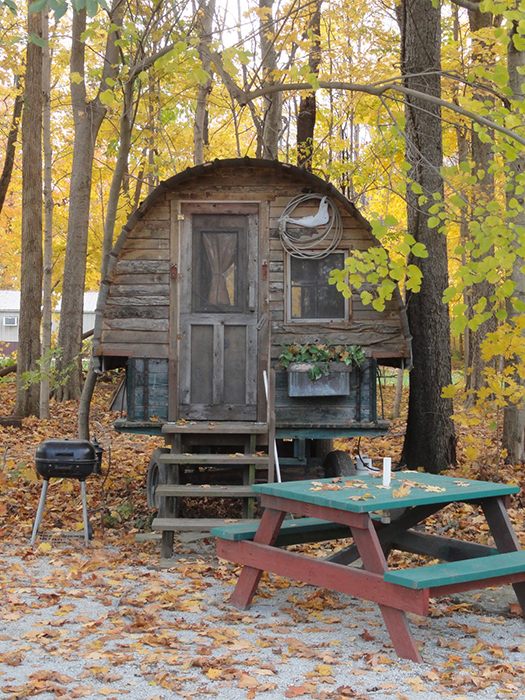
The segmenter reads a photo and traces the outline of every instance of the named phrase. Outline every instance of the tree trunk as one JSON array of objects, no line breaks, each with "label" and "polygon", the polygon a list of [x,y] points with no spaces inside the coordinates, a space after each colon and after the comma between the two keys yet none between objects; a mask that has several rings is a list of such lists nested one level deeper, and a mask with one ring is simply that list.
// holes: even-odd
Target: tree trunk
[{"label": "tree trunk", "polygon": [[[474,173],[484,171],[484,176],[478,181],[473,199],[477,205],[485,206],[495,198],[494,174],[490,171],[494,156],[491,142],[483,142],[476,131],[471,130],[471,151]],[[468,340],[468,350],[465,359],[467,369],[466,378],[466,388],[475,392],[480,390],[484,384],[483,372],[485,365],[481,355],[481,347],[488,334],[494,332],[497,327],[497,320],[493,314],[490,319],[486,320],[476,331],[469,331]],[[492,26],[493,17],[491,13],[476,12],[471,10],[469,14],[469,21],[472,34],[472,62],[473,66],[493,67],[495,60],[493,43],[489,43],[480,32]],[[473,309],[482,298],[489,299],[494,293],[494,285],[485,280],[472,285],[468,291],[466,301],[468,308],[467,314],[470,319],[477,312]],[[486,106],[487,100],[494,101],[482,91],[476,98]],[[493,255],[493,247],[487,251],[486,255]],[[475,400],[473,395],[470,401]],[[488,133],[493,136],[493,131]]]},{"label": "tree trunk", "polygon": [[[446,236],[428,227],[428,208],[432,206],[434,192],[443,195],[443,183],[440,171],[442,164],[442,128],[440,108],[420,98],[411,97],[406,100],[406,158],[411,167],[409,178],[420,185],[428,200],[423,204],[409,186],[407,190],[407,230],[417,241],[425,244],[429,256],[417,261],[423,275],[421,290],[417,293],[407,293],[408,319],[413,340],[413,368],[410,374],[410,389],[407,427],[402,458],[410,469],[422,467],[429,472],[438,473],[455,461],[455,441],[451,400],[442,398],[442,388],[451,383],[451,361],[448,307],[442,303],[442,295],[448,284]],[[405,86],[440,97],[440,10],[434,7],[431,0],[403,0],[398,9],[402,38],[401,63]]]},{"label": "tree trunk", "polygon": [[[92,166],[97,135],[107,110],[100,100],[100,93],[110,87],[106,81],[114,76],[119,54],[115,46],[116,31],[108,33],[102,78],[97,97],[91,102],[87,102],[84,75],[85,46],[82,36],[86,28],[86,11],[82,10],[73,14],[71,59],[70,64],[71,74],[78,74],[83,77],[81,83],[71,82],[71,91],[74,127],[73,159],[70,186],[69,213],[58,344],[61,349],[61,356],[57,361],[57,368],[67,379],[57,390],[56,396],[58,400],[78,399],[81,389],[81,347],[83,300],[85,278],[92,177]],[[118,25],[121,17],[120,0],[115,0],[111,11],[112,21]]]},{"label": "tree trunk", "polygon": [[[525,459],[525,406],[522,402],[518,404],[509,404],[504,410],[502,445],[507,452],[506,462],[513,464],[523,463]],[[519,39],[522,35],[515,20],[509,24],[509,42],[507,52],[507,65],[509,76],[509,85],[513,94],[512,98],[520,107],[525,100],[525,96],[522,84],[525,65],[525,51],[517,50],[513,40],[515,34]],[[525,168],[525,156],[521,148],[513,162],[509,164],[508,184],[513,184],[512,188],[507,194],[508,200],[515,198],[518,202],[520,207],[516,209],[516,217],[512,220],[511,226],[525,228],[525,195],[521,193]],[[525,276],[522,271],[525,261],[521,255],[517,255],[511,278],[515,284],[514,297],[523,304],[525,300]],[[509,302],[507,306],[510,321],[517,319],[519,315]],[[516,372],[513,378],[521,388],[525,385],[525,380]],[[516,357],[510,360],[510,364],[523,364],[523,358]]]},{"label": "tree trunk", "polygon": [[[39,383],[34,381],[26,386],[24,373],[38,370],[38,361],[40,357],[40,330],[42,286],[42,49],[33,42],[29,42],[27,49],[22,126],[22,194],[21,299],[18,354],[17,391],[15,407],[15,414],[20,416],[39,415]],[[42,37],[42,13],[28,14],[28,33]]]},{"label": "tree trunk", "polygon": [[[260,30],[263,80],[264,84],[272,84],[276,82],[277,60],[277,54],[274,43],[275,39],[275,31],[272,12],[274,0],[259,0],[259,9],[268,11],[261,15]],[[279,137],[282,125],[282,92],[264,97],[264,119],[262,135],[262,157],[271,160],[278,160],[278,147]]]},{"label": "tree trunk", "polygon": [[[49,418],[50,377],[51,357],[52,323],[52,248],[53,212],[54,205],[52,187],[52,152],[51,129],[51,55],[48,42],[43,51],[43,130],[44,152],[44,208],[45,212],[44,233],[43,290],[42,348],[42,376],[40,388],[40,418]],[[47,43],[49,38],[48,25],[48,9],[43,10],[43,37]]]},{"label": "tree trunk", "polygon": [[6,195],[10,184],[14,161],[15,152],[18,135],[18,127],[22,111],[24,99],[22,94],[18,92],[19,84],[18,75],[15,82],[15,88],[17,92],[14,103],[12,121],[6,144],[4,164],[0,178],[0,211],[2,210]]},{"label": "tree trunk", "polygon": [[215,0],[199,0],[198,18],[199,24],[199,43],[198,50],[203,70],[207,72],[209,76],[205,82],[199,85],[197,99],[194,127],[194,164],[197,165],[204,163],[205,147],[209,144],[208,131],[208,99],[212,89],[211,68],[211,60],[208,51],[203,50],[210,43],[212,36],[213,18],[215,10]]},{"label": "tree trunk", "polygon": [[[313,92],[301,95],[299,109],[297,117],[297,164],[311,171],[316,117],[316,94]],[[321,46],[320,41],[321,25],[321,8],[322,0],[316,0],[312,8],[308,28],[308,32],[312,38],[309,54],[309,67],[310,73],[318,77],[321,58]]]}]

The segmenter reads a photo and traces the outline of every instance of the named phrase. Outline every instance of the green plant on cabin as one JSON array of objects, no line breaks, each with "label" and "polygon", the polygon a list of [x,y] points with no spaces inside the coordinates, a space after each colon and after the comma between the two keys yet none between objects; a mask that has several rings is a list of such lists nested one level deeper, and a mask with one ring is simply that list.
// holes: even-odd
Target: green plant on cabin
[{"label": "green plant on cabin", "polygon": [[329,362],[340,362],[348,366],[361,367],[365,360],[365,353],[360,345],[338,345],[317,343],[319,344],[294,344],[288,345],[282,344],[283,351],[278,358],[281,367],[288,368],[291,363],[305,363],[313,365],[306,373],[310,380],[314,381],[329,374]]}]

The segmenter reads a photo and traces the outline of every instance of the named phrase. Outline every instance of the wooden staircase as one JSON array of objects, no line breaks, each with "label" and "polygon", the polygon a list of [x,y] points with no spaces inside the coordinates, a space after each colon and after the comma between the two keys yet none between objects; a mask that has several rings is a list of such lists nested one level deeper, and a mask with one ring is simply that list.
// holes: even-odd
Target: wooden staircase
[{"label": "wooden staircase", "polygon": [[[264,469],[265,476],[264,481],[274,481],[273,439],[275,435],[274,420],[267,422],[222,422],[180,421],[176,423],[166,423],[162,429],[171,450],[158,457],[159,466],[164,467],[162,483],[157,486],[155,493],[160,499],[159,516],[152,522],[152,530],[162,531],[161,554],[161,565],[168,566],[173,553],[174,531],[210,532],[211,528],[232,521],[220,519],[180,518],[179,513],[180,499],[185,497],[200,498],[242,498],[242,519],[253,520],[255,499],[251,487],[255,482],[257,473]],[[209,484],[185,484],[184,470],[189,467],[209,467]],[[226,478],[231,478],[232,473],[237,476],[237,481],[242,474],[242,484],[221,483]]]}]

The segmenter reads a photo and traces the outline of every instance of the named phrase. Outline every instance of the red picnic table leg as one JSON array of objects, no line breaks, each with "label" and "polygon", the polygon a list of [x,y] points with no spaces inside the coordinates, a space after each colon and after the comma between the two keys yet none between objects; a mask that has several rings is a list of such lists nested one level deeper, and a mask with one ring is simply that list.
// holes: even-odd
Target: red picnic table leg
[{"label": "red picnic table leg", "polygon": [[[491,532],[499,552],[504,553],[522,550],[521,546],[512,525],[504,502],[502,498],[495,498],[493,499],[485,500],[481,505]],[[523,615],[525,616],[525,582],[521,582],[512,584],[515,593],[522,610]]]},{"label": "red picnic table leg", "polygon": [[[422,658],[408,624],[405,612],[387,605],[379,604],[380,610],[396,652],[399,657],[409,659],[416,662],[422,662]],[[388,566],[373,523],[369,518],[367,529],[352,527],[352,533],[365,569],[372,572],[382,574],[387,570]]]},{"label": "red picnic table leg", "polygon": [[[263,570],[248,566],[244,566],[241,572],[240,576],[230,600],[233,605],[242,610],[247,609],[251,602],[258,586]],[[262,544],[273,545],[277,537],[286,513],[287,512],[266,508],[263,513],[262,517],[253,541]]]}]

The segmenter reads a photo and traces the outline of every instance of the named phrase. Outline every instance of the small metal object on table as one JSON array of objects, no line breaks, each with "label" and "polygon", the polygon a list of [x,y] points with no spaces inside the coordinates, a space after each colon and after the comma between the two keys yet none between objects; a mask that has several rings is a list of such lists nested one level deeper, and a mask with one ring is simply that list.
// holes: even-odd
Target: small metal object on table
[{"label": "small metal object on table", "polygon": [[[391,488],[384,488],[382,480],[370,475],[333,479],[255,485],[252,490],[259,492],[264,513],[256,532],[240,534],[234,526],[211,530],[217,537],[217,552],[220,557],[244,565],[231,599],[232,604],[243,610],[250,605],[264,570],[269,572],[378,603],[386,626],[398,656],[420,662],[422,658],[407,621],[406,612],[428,615],[429,597],[511,583],[521,606],[525,611],[525,552],[521,548],[506,511],[508,497],[520,490],[513,486],[413,472],[397,472],[392,477]],[[327,561],[278,548],[281,527],[287,512],[306,517],[311,530],[313,518],[333,524],[334,537],[340,536],[341,525],[349,527],[353,543]],[[497,548],[416,531],[411,529],[449,504],[457,502],[467,502],[481,506]],[[388,554],[392,548],[423,554],[449,563],[411,568],[402,572],[389,570],[387,560]],[[381,512],[396,509],[404,506],[404,513],[389,523],[381,523]],[[360,558],[364,568],[347,566]],[[331,538],[328,530],[322,538],[311,536],[309,541]],[[300,531],[301,519],[294,521]]]}]

